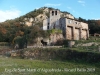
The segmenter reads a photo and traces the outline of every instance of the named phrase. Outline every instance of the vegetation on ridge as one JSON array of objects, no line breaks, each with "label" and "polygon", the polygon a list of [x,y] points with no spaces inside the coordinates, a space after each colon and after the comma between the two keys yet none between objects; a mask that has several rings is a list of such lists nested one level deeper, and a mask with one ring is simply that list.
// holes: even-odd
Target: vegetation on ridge
[{"label": "vegetation on ridge", "polygon": [[[23,39],[25,36],[25,40],[26,39],[28,43],[32,43],[32,40],[36,39],[35,38],[40,36],[41,37],[45,37],[49,35],[48,33],[51,32],[49,31],[48,32],[41,30],[42,28],[42,22],[40,22],[34,23],[34,26],[31,26],[29,27],[24,24],[19,23],[24,21],[22,20],[25,18],[34,18],[40,14],[43,14],[44,13],[44,9],[48,8],[50,10],[55,8],[48,7],[50,8],[46,7],[43,7],[39,9],[36,9],[28,13],[27,14],[20,17],[12,20],[8,20],[2,23],[0,23],[0,42],[9,42],[11,45],[15,37],[16,38],[18,36],[22,37]],[[79,17],[78,21],[84,22],[88,23],[89,27],[90,31],[89,29],[90,34],[99,33],[100,33],[100,21],[98,20],[86,20],[80,17]],[[49,14],[50,13],[46,12],[46,15],[49,16]],[[68,12],[63,12],[69,14],[71,13]],[[54,33],[54,30],[51,30],[52,33],[53,31]],[[59,33],[59,30],[58,31]]]}]

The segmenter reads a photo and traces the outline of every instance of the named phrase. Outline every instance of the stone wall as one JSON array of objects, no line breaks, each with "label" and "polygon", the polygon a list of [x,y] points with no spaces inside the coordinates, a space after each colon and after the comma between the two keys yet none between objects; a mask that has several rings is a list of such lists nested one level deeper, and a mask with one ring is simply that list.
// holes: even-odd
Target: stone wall
[{"label": "stone wall", "polygon": [[35,39],[34,38],[35,42],[33,46],[42,46],[47,45],[45,46],[55,45],[56,44],[58,40],[60,40],[64,39],[63,35],[61,34],[52,34],[47,38],[39,37]]},{"label": "stone wall", "polygon": [[59,40],[65,39],[64,38],[62,34],[51,34],[50,37],[50,44],[52,45],[57,44],[55,43]]},{"label": "stone wall", "polygon": [[76,21],[71,19],[65,18],[59,20],[62,22],[60,22],[61,24],[60,23],[61,27],[64,27],[60,29],[62,29],[62,30],[65,34],[65,38],[69,40],[75,40],[86,39],[84,40],[88,39],[89,35],[88,24],[86,23]]},{"label": "stone wall", "polygon": [[43,19],[43,30],[47,30],[47,26],[48,26],[49,19],[45,19],[44,21]]},{"label": "stone wall", "polygon": [[49,20],[51,29],[54,29],[59,28],[59,23],[60,15],[60,11],[58,10],[51,10],[50,13],[50,22]]},{"label": "stone wall", "polygon": [[60,28],[59,24],[60,26],[59,22],[60,16],[60,11],[58,10],[51,10],[49,15],[50,17],[49,18],[44,20],[43,23],[43,30],[47,30],[52,29]]},{"label": "stone wall", "polygon": [[85,52],[81,51],[74,50],[68,49],[66,49],[62,48],[64,49],[60,48],[47,48],[49,49],[45,48],[47,49],[39,48],[28,48],[30,49],[19,50],[15,52],[11,53],[12,57],[18,57],[27,59],[36,60],[38,59],[43,60],[61,60],[59,61],[64,60],[66,60],[64,61],[68,60],[76,62],[78,61],[92,63],[99,63],[100,61],[100,53],[95,52],[91,52],[83,51]]}]

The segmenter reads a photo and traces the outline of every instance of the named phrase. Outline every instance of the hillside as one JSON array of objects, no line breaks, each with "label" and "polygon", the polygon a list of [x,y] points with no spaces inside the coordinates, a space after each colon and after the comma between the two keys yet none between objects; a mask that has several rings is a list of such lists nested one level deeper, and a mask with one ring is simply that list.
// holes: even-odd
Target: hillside
[{"label": "hillside", "polygon": [[[42,7],[38,9],[36,9],[34,10],[16,19],[14,19],[18,21],[22,24],[24,24],[30,26],[35,25],[40,22],[41,22],[42,25],[43,20],[46,20],[44,19],[49,18],[50,9],[51,10],[55,9],[54,8],[48,7]],[[61,17],[66,17],[74,19],[74,16],[68,12],[66,11],[61,11]],[[58,8],[57,10],[59,10]]]},{"label": "hillside", "polygon": [[[45,31],[41,30],[41,28],[43,24],[43,20],[47,18],[49,18],[49,14],[50,10],[52,10],[55,8],[47,7],[42,7],[38,9],[36,9],[24,15],[19,17],[12,20],[7,20],[4,22],[0,23],[0,42],[8,42],[12,45],[16,44],[14,43],[19,43],[21,46],[22,48],[24,43],[31,45],[34,43],[36,43],[36,40],[34,40],[38,37],[42,37],[45,38],[49,37],[51,32],[55,32],[57,30]],[[90,34],[99,33],[100,33],[100,29],[99,31],[100,25],[100,21],[96,20],[86,20],[80,17],[77,19],[71,14],[69,12],[65,11],[59,11],[61,12],[60,16],[63,17],[71,18],[79,21],[88,23],[90,31]],[[60,9],[55,9],[58,10]],[[59,30],[58,31],[59,33]]]},{"label": "hillside", "polygon": [[[27,42],[31,44],[32,43],[34,42],[33,38],[34,39],[38,37],[47,37],[47,35],[48,35],[50,31],[48,32],[41,30],[42,24],[43,24],[43,20],[49,17],[49,11],[55,8],[47,7],[41,7],[43,8],[36,9],[24,15],[17,18],[11,20],[7,20],[4,22],[0,23],[0,42],[8,42],[12,44],[14,44],[16,38],[20,36],[20,38],[24,39],[23,38],[27,40]],[[70,17],[74,18],[75,17],[68,12],[64,12],[66,11],[62,12],[61,11],[61,16],[64,17]],[[58,8],[57,10],[59,10]]]},{"label": "hillside", "polygon": [[[33,9],[35,10],[31,11],[26,14],[14,19],[10,20],[7,20],[1,24],[6,25],[8,24],[5,24],[6,22],[10,24],[11,26],[11,21],[13,23],[17,22],[21,24],[23,24],[29,26],[35,25],[40,22],[41,22],[45,19],[49,17],[49,13],[51,9],[52,10],[56,8],[48,7],[42,7],[38,9]],[[68,12],[66,11],[61,11],[61,16],[64,17],[70,17],[74,19],[74,16]],[[59,10],[58,8],[57,10]]]}]

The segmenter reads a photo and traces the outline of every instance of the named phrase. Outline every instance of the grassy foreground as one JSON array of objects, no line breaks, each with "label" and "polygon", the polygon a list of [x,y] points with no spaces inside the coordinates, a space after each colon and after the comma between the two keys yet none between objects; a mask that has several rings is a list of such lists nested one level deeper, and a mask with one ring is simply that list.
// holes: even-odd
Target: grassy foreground
[{"label": "grassy foreground", "polygon": [[79,63],[66,61],[61,61],[51,60],[49,61],[39,60],[23,59],[16,59],[12,58],[0,57],[0,75],[99,75],[100,73],[100,65],[99,63],[97,64]]}]

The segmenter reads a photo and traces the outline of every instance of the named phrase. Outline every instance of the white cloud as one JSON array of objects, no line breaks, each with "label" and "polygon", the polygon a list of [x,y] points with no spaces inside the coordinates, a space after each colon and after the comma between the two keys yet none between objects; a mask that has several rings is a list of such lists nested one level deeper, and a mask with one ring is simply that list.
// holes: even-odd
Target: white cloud
[{"label": "white cloud", "polygon": [[85,3],[85,1],[80,0],[77,2],[81,3]]},{"label": "white cloud", "polygon": [[75,12],[74,9],[73,12]]},{"label": "white cloud", "polygon": [[67,9],[70,9],[74,14],[76,12],[72,7],[68,6]]},{"label": "white cloud", "polygon": [[92,20],[100,20],[100,18],[92,18]]},{"label": "white cloud", "polygon": [[37,6],[35,9],[39,9]]},{"label": "white cloud", "polygon": [[0,22],[2,22],[9,19],[13,19],[20,16],[21,11],[20,11],[16,9],[12,9],[8,10],[0,10]]},{"label": "white cloud", "polygon": [[85,6],[85,1],[81,0],[78,0],[78,4],[79,3],[83,6]]},{"label": "white cloud", "polygon": [[61,4],[55,4],[47,3],[43,6],[61,6]]},{"label": "white cloud", "polygon": [[73,9],[71,7],[67,7],[69,9]]}]

